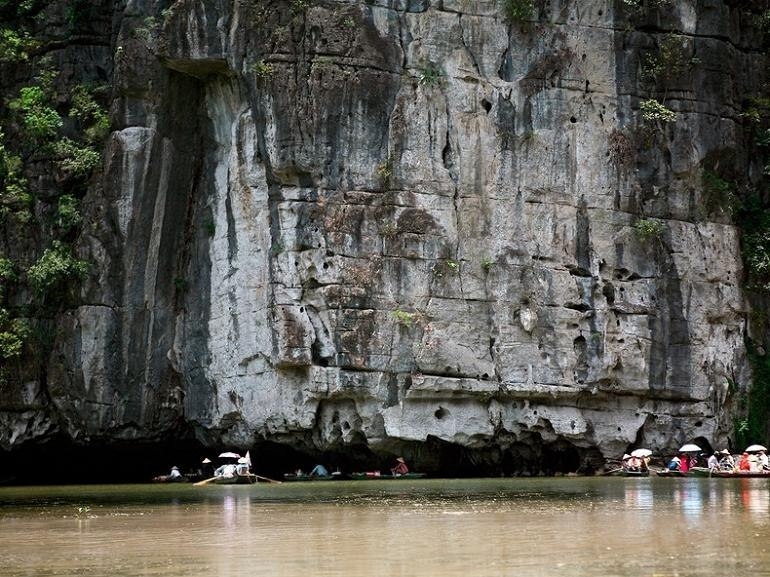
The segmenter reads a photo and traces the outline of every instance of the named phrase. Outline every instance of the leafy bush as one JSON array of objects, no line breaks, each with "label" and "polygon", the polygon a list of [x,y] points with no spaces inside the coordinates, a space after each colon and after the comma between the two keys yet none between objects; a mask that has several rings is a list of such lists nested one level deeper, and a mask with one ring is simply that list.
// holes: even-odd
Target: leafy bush
[{"label": "leafy bush", "polygon": [[23,340],[15,333],[8,331],[0,331],[0,358],[5,359],[9,359],[21,356],[23,345]]},{"label": "leafy bush", "polygon": [[664,123],[671,122],[676,120],[676,113],[654,99],[648,99],[640,103],[640,108],[644,121],[653,122],[659,121]]},{"label": "leafy bush", "polygon": [[274,67],[270,63],[266,63],[264,60],[260,59],[251,66],[251,69],[255,74],[258,78],[268,78],[273,75],[274,71]]},{"label": "leafy bush", "polygon": [[399,309],[392,312],[392,315],[398,323],[404,326],[409,327],[413,325],[417,314],[413,312],[409,312]]},{"label": "leafy bush", "polygon": [[73,257],[70,248],[58,241],[54,241],[52,247],[45,250],[41,258],[27,270],[27,276],[31,285],[37,292],[45,294],[66,282],[82,279],[87,273],[90,265],[86,262],[78,260]]},{"label": "leafy bush", "polygon": [[79,201],[71,195],[64,195],[59,198],[56,219],[56,223],[59,228],[64,230],[68,230],[79,225],[82,219],[79,210]]},{"label": "leafy bush", "polygon": [[642,240],[648,240],[660,238],[665,230],[665,225],[659,221],[651,219],[639,219],[634,225],[635,232]]},{"label": "leafy bush", "polygon": [[40,45],[26,32],[20,32],[10,29],[4,28],[0,30],[0,62],[22,62],[28,60],[30,51],[35,49]]},{"label": "leafy bush", "polygon": [[642,67],[642,77],[656,84],[665,86],[675,79],[690,71],[697,61],[690,57],[687,37],[681,34],[669,33],[659,41],[657,51],[646,55]]},{"label": "leafy bush", "polygon": [[109,128],[109,118],[106,111],[95,99],[92,91],[87,87],[82,85],[78,85],[71,91],[71,103],[69,116],[82,122],[85,128],[84,131],[85,140],[90,143],[100,142],[104,139],[108,132]]},{"label": "leafy bush", "polygon": [[22,352],[24,343],[29,337],[31,332],[27,323],[20,319],[11,319],[9,312],[5,309],[0,308],[0,359],[6,360],[19,357]]},{"label": "leafy bush", "polygon": [[12,282],[16,280],[17,276],[15,271],[15,267],[13,263],[10,259],[4,257],[0,257],[0,282]]},{"label": "leafy bush", "polygon": [[138,26],[132,30],[132,35],[142,42],[148,50],[152,50],[154,48],[156,39],[160,26],[154,16],[149,16],[144,18],[141,26]]},{"label": "leafy bush", "polygon": [[30,209],[32,198],[27,188],[27,181],[21,173],[22,163],[20,157],[7,153],[0,140],[0,220],[9,215],[13,215],[17,221],[25,222],[31,218]]},{"label": "leafy bush", "polygon": [[30,137],[37,140],[48,140],[54,137],[62,125],[62,120],[57,111],[50,106],[46,95],[42,87],[36,85],[22,88],[17,99],[12,100],[9,104],[10,108],[20,113],[25,130]]},{"label": "leafy bush", "polygon": [[534,14],[534,6],[532,0],[503,0],[503,7],[505,15],[511,22],[522,22],[530,19]]},{"label": "leafy bush", "polygon": [[9,5],[15,10],[14,16],[24,16],[32,12],[35,8],[39,0],[0,0],[0,9],[5,8]]},{"label": "leafy bush", "polygon": [[429,63],[420,69],[419,83],[423,85],[434,86],[438,83],[442,75],[441,71],[435,64]]},{"label": "leafy bush", "polygon": [[741,250],[747,275],[747,284],[751,289],[763,291],[770,291],[770,213],[766,210],[758,196],[752,196],[746,200],[743,208],[738,215],[737,222],[742,231],[741,244]]},{"label": "leafy bush", "polygon": [[54,152],[59,159],[58,163],[60,168],[73,176],[80,177],[86,176],[101,163],[101,155],[92,146],[81,146],[68,138],[63,138],[54,144]]}]

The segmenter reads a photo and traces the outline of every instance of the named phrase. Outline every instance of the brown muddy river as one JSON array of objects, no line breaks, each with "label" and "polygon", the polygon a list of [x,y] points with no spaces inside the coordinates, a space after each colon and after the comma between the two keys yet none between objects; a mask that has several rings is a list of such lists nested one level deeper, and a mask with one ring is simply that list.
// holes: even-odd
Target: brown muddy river
[{"label": "brown muddy river", "polygon": [[0,576],[225,576],[242,575],[268,577],[328,576],[365,577],[630,576],[656,577],[770,575],[770,483],[763,479],[632,479],[602,478],[439,480],[290,483],[247,486],[138,485],[0,488]]}]

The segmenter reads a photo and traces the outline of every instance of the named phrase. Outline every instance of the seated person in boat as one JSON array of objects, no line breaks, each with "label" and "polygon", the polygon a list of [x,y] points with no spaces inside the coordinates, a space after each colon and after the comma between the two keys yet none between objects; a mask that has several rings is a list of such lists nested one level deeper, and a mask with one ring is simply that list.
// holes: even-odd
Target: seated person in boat
[{"label": "seated person in boat", "polygon": [[765,471],[770,469],[770,460],[767,455],[763,450],[758,453],[758,465],[760,470]]},{"label": "seated person in boat", "polygon": [[237,471],[236,465],[231,463],[223,465],[219,467],[214,471],[214,475],[217,477],[231,478],[235,476]]},{"label": "seated person in boat", "polygon": [[629,462],[632,456],[628,454],[624,454],[621,460],[621,467],[625,470],[629,470],[630,466]]},{"label": "seated person in boat", "polygon": [[309,474],[310,477],[329,477],[330,475],[327,469],[321,464],[317,464],[311,471]]},{"label": "seated person in boat", "polygon": [[747,452],[743,452],[739,460],[737,467],[740,472],[749,472],[751,469],[751,464],[749,460],[749,456]]},{"label": "seated person in boat", "polygon": [[714,454],[710,455],[707,461],[707,465],[708,469],[712,471],[720,469],[719,468],[719,460],[717,456],[717,453],[712,453]]},{"label": "seated person in boat", "polygon": [[725,471],[733,471],[735,468],[735,461],[733,457],[727,449],[723,449],[720,453],[722,456],[719,461],[719,466],[720,470]]},{"label": "seated person in boat", "polygon": [[180,473],[178,466],[173,466],[170,471],[169,475],[162,475],[154,477],[152,481],[159,482],[182,482],[188,480]]},{"label": "seated person in boat", "polygon": [[236,475],[247,475],[250,473],[249,468],[249,460],[244,457],[238,458],[238,464],[236,467]]},{"label": "seated person in boat", "polygon": [[674,456],[669,463],[667,467],[669,471],[676,471],[680,470],[680,466],[681,462],[680,458],[678,456]]},{"label": "seated person in boat", "polygon": [[624,469],[628,471],[634,472],[638,472],[646,470],[646,467],[644,467],[644,462],[641,458],[633,456],[629,456],[629,458],[624,461]]},{"label": "seated person in boat", "polygon": [[391,470],[392,475],[395,476],[404,475],[409,473],[409,469],[404,460],[403,457],[399,457],[396,459],[397,463]]}]

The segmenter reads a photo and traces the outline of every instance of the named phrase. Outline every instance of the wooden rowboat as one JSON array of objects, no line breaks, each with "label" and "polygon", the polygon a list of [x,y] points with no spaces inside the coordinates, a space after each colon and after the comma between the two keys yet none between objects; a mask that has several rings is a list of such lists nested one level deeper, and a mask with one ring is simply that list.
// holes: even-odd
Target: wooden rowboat
[{"label": "wooden rowboat", "polygon": [[676,470],[662,469],[664,470],[657,470],[656,473],[658,476],[665,477],[685,477],[689,475],[684,472]]},{"label": "wooden rowboat", "polygon": [[648,477],[650,473],[649,474],[649,470],[637,470],[623,469],[620,474],[625,477]]},{"label": "wooden rowboat", "polygon": [[288,482],[323,481],[341,480],[348,479],[350,477],[342,473],[335,472],[330,475],[324,476],[311,475],[307,474],[285,473],[283,476],[284,481]]},{"label": "wooden rowboat", "polygon": [[712,473],[712,477],[727,478],[770,478],[770,471],[716,471]]},{"label": "wooden rowboat", "polygon": [[705,467],[693,467],[686,473],[680,471],[662,470],[656,472],[658,476],[673,477],[687,477],[736,478],[770,478],[770,471],[729,471],[711,470]]},{"label": "wooden rowboat", "polygon": [[224,485],[237,484],[253,484],[257,482],[257,475],[250,473],[246,474],[237,474],[231,477],[225,477],[223,476],[215,478],[212,483]]},{"label": "wooden rowboat", "polygon": [[402,480],[413,479],[420,479],[426,477],[425,473],[412,472],[399,475],[395,475],[388,473],[383,474],[378,471],[372,471],[368,472],[361,472],[351,473],[349,476],[351,480],[394,480],[398,479]]}]

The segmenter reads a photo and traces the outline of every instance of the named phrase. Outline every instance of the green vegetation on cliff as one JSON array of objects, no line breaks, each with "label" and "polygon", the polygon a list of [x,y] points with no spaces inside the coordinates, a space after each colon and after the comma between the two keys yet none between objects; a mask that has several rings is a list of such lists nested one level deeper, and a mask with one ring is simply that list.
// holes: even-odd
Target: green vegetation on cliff
[{"label": "green vegetation on cliff", "polygon": [[[76,257],[74,247],[84,220],[79,208],[92,176],[102,163],[102,146],[109,129],[106,92],[86,78],[77,83],[77,76],[62,77],[61,46],[70,40],[65,34],[77,35],[78,24],[88,25],[89,3],[78,0],[67,3],[63,40],[39,24],[44,20],[57,14],[55,4],[29,0],[21,2],[0,1],[0,75],[3,99],[0,103],[0,359],[18,359],[24,355],[28,343],[39,350],[34,335],[45,333],[38,325],[61,308],[75,305],[79,283],[91,268],[89,263]],[[7,379],[8,363],[0,363],[0,381]]]}]

